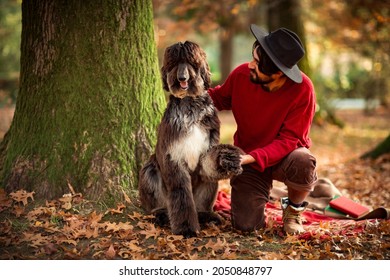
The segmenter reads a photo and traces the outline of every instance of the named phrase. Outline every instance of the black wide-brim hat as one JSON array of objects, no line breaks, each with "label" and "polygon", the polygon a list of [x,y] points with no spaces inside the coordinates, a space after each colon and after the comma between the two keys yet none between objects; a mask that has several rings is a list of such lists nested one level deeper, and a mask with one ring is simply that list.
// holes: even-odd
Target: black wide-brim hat
[{"label": "black wide-brim hat", "polygon": [[252,23],[250,27],[252,33],[270,58],[281,71],[288,77],[295,82],[298,83],[302,83],[302,74],[297,64],[304,55],[305,53],[302,43],[297,35],[293,32],[285,28],[281,28],[269,33]]}]

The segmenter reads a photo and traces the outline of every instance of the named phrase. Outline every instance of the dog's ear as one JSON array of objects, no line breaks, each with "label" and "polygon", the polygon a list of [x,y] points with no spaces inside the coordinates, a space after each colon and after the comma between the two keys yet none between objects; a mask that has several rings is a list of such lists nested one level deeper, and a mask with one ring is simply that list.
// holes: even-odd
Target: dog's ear
[{"label": "dog's ear", "polygon": [[171,67],[173,66],[169,65],[172,63],[175,49],[177,48],[176,44],[169,47],[167,47],[164,53],[163,60],[163,65],[161,68],[161,73],[163,85],[163,89],[166,91],[169,91],[169,88],[167,80],[168,76],[168,72],[169,72]]},{"label": "dog's ear", "polygon": [[161,66],[161,76],[163,84],[163,88],[165,91],[169,91],[169,85],[168,87],[167,77],[168,73],[167,72],[167,68],[163,66],[162,68]]},{"label": "dog's ear", "polygon": [[205,51],[197,44],[192,42],[187,41],[183,44],[188,48],[189,52],[187,53],[192,54],[187,57],[191,57],[190,63],[199,67],[199,71],[204,83],[204,89],[206,90],[210,88],[211,84],[211,74],[209,66],[207,62],[207,59]]},{"label": "dog's ear", "polygon": [[208,64],[205,59],[200,69],[200,73],[202,78],[204,82],[204,89],[207,90],[210,88],[211,84],[211,74],[210,69]]}]

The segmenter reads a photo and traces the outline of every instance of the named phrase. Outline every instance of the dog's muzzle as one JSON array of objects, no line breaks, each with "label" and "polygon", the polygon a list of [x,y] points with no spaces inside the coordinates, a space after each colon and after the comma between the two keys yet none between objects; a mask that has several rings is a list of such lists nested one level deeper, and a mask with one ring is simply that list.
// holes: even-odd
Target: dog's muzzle
[{"label": "dog's muzzle", "polygon": [[178,65],[177,78],[180,84],[181,89],[183,90],[187,90],[188,88],[189,73],[188,69],[187,64],[183,63]]}]

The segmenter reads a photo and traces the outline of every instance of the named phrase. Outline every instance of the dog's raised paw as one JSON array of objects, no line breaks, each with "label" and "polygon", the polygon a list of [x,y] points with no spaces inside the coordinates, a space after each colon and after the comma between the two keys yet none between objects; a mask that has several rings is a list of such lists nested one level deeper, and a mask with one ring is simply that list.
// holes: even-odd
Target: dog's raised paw
[{"label": "dog's raised paw", "polygon": [[218,164],[219,164],[218,168],[219,172],[224,173],[229,176],[231,176],[238,175],[242,173],[242,168],[241,163],[240,156],[243,152],[238,148],[232,145],[224,144],[225,145],[221,145],[221,149],[219,153],[218,160]]}]

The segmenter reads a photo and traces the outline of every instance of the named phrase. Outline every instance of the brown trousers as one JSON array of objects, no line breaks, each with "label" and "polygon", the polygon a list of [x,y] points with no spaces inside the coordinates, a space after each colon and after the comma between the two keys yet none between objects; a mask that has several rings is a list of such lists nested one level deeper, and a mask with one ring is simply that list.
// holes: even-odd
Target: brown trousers
[{"label": "brown trousers", "polygon": [[273,180],[281,181],[289,188],[297,190],[308,191],[312,191],[317,180],[316,169],[316,159],[307,148],[298,148],[292,152],[276,165],[268,168],[264,172],[260,172],[249,165],[243,165],[243,173],[231,179],[230,183],[232,187],[231,200],[232,222],[234,228],[244,231],[250,231],[261,228],[265,226],[265,206],[269,199],[271,189]]}]

